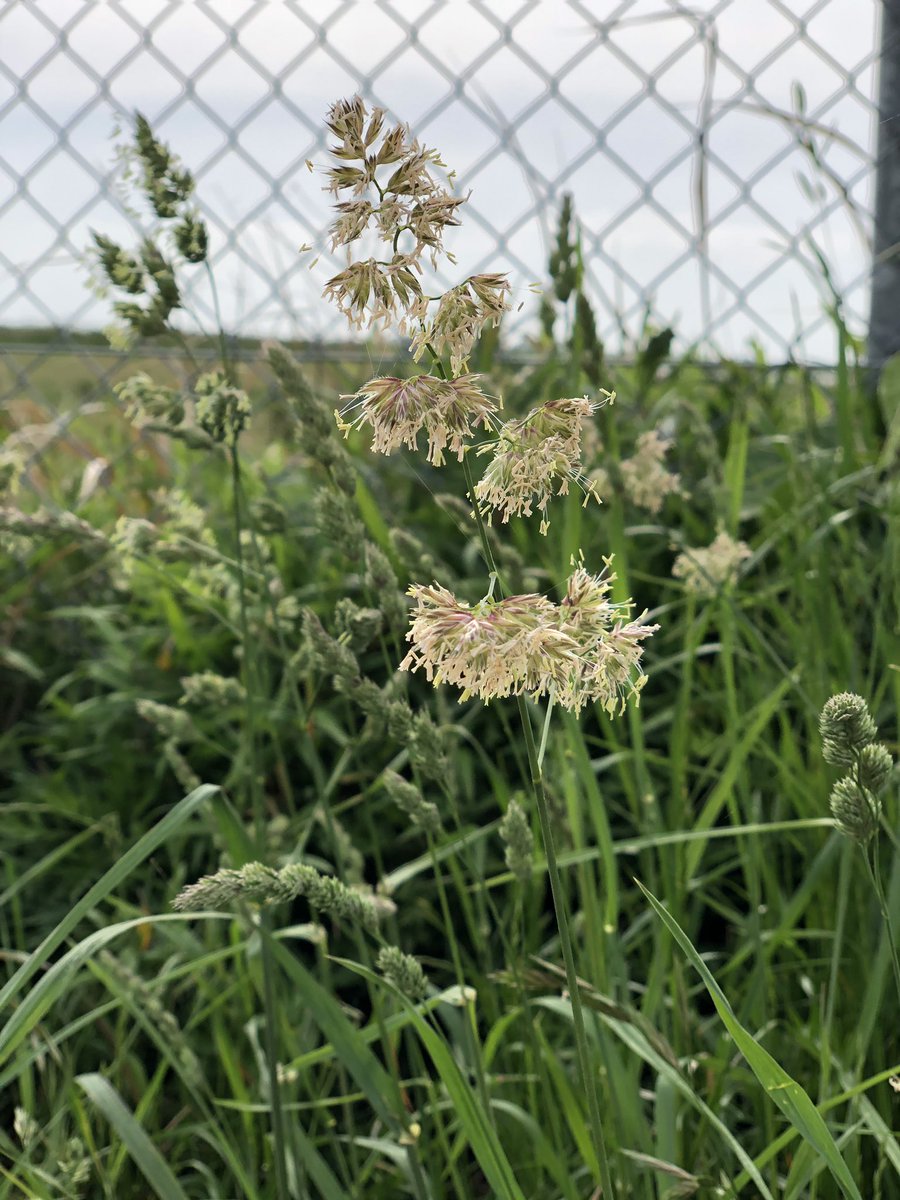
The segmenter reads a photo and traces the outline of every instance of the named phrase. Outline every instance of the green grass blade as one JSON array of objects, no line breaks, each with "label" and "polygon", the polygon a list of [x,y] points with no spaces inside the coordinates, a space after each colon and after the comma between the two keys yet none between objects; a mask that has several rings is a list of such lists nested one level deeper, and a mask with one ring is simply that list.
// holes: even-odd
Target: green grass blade
[{"label": "green grass blade", "polygon": [[476,1095],[464,1078],[453,1056],[444,1041],[405,996],[391,984],[359,964],[336,957],[336,962],[362,976],[374,986],[387,988],[398,998],[410,1015],[413,1027],[431,1057],[451,1100],[461,1131],[466,1138],[492,1190],[492,1195],[501,1200],[525,1200],[508,1159],[498,1140],[488,1115],[483,1109]]},{"label": "green grass blade", "polygon": [[344,1014],[336,998],[323,987],[288,950],[273,939],[272,946],[276,960],[296,986],[313,1019],[329,1042],[337,1059],[346,1069],[366,1096],[377,1115],[395,1134],[405,1133],[405,1126],[397,1109],[391,1106],[390,1098],[396,1095],[396,1088],[390,1076],[355,1028]]},{"label": "green grass blade", "polygon": [[325,1200],[351,1200],[328,1165],[298,1121],[291,1123],[291,1137],[295,1144],[305,1167],[311,1179]]},{"label": "green grass blade", "polygon": [[103,827],[99,824],[93,824],[72,837],[64,843],[55,847],[38,861],[17,876],[13,883],[0,894],[0,909],[1,909],[42,875],[52,870],[63,860],[77,849],[83,842],[99,833]]},{"label": "green grass blade", "polygon": [[187,1196],[157,1149],[118,1093],[106,1079],[98,1074],[93,1073],[78,1076],[75,1081],[88,1097],[98,1111],[104,1116],[123,1143],[134,1162],[159,1200],[187,1200]]},{"label": "green grass blade", "polygon": [[215,785],[204,784],[195,789],[175,805],[158,823],[139,839],[88,891],[73,907],[67,915],[44,939],[0,990],[0,1011],[11,1002],[69,935],[88,912],[106,897],[138,866],[163,843],[211,796],[219,790]]},{"label": "green grass blade", "polygon": [[[702,831],[711,829],[728,799],[737,781],[740,771],[750,752],[774,714],[782,703],[785,695],[795,684],[793,677],[781,681],[749,717],[746,733],[734,746],[718,781],[705,803],[694,825],[695,830]],[[696,871],[706,846],[705,841],[701,840],[690,846],[685,857],[687,876],[692,876]]]},{"label": "green grass blade", "polygon": [[41,1019],[53,1004],[69,987],[74,974],[81,965],[124,932],[163,922],[195,920],[200,914],[208,919],[230,920],[226,914],[175,913],[156,916],[142,916],[108,926],[91,934],[73,947],[47,970],[38,983],[26,993],[4,1026],[0,1030],[0,1065],[4,1062]]},{"label": "green grass blade", "polygon": [[[896,1063],[838,1094],[819,1106],[819,1110],[822,1114],[848,1102],[859,1099],[871,1105],[865,1095],[868,1090],[885,1083],[893,1076],[900,1074],[900,1063]],[[755,1166],[761,1168],[765,1166],[779,1153],[786,1149],[798,1135],[797,1129],[790,1127],[784,1131],[759,1154],[754,1158]],[[900,1164],[897,1160],[898,1149],[890,1130],[885,1126],[889,1140],[884,1144],[887,1156],[900,1173]],[[746,1185],[752,1176],[745,1172],[736,1178],[734,1185],[737,1191]],[[880,1127],[873,1124],[871,1127],[876,1137],[880,1136]]]},{"label": "green grass blade", "polygon": [[791,1124],[825,1162],[848,1200],[862,1200],[859,1190],[824,1120],[805,1091],[748,1032],[736,1018],[728,1000],[690,940],[675,919],[640,881],[636,881],[651,905],[700,975],[723,1023],[760,1083]]},{"label": "green grass blade", "polygon": [[[644,1030],[629,1022],[601,1012],[599,1017],[623,1043],[626,1047],[653,1068],[659,1078],[666,1080],[716,1131],[744,1169],[745,1182],[749,1180],[755,1184],[763,1200],[774,1200],[762,1176],[740,1143],[713,1109],[703,1101],[696,1089],[666,1057],[654,1046]],[[543,997],[535,1003],[571,1021],[571,1004],[560,997]]]}]

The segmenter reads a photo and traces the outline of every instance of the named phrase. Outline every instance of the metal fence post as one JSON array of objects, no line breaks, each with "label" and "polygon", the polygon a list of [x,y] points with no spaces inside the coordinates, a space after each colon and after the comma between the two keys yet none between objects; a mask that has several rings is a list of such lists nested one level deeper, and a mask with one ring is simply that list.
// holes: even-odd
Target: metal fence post
[{"label": "metal fence post", "polygon": [[874,249],[869,330],[868,360],[875,379],[886,360],[900,351],[900,0],[883,0],[879,91]]}]

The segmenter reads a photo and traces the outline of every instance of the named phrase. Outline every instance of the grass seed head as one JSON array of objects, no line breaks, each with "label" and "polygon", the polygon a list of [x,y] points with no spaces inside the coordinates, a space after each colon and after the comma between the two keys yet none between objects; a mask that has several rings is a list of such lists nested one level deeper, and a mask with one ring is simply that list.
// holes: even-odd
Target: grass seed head
[{"label": "grass seed head", "polygon": [[852,840],[864,845],[870,841],[878,827],[880,808],[877,799],[849,775],[837,781],[832,790],[829,803],[832,815],[839,831]]},{"label": "grass seed head", "polygon": [[718,534],[708,547],[689,548],[677,556],[672,569],[672,575],[682,580],[686,591],[702,597],[713,598],[724,588],[736,582],[742,562],[751,556],[751,549],[745,542],[736,540],[723,531]]},{"label": "grass seed head", "polygon": [[864,699],[858,695],[844,692],[831,697],[824,706],[820,718],[820,732],[823,743],[823,756],[831,765],[852,766],[863,748],[873,742],[877,734],[877,727]]},{"label": "grass seed head", "polygon": [[428,980],[420,964],[414,957],[403,952],[395,946],[383,946],[379,951],[377,958],[377,969],[404,995],[414,1003],[426,998],[428,987]]},{"label": "grass seed head", "polygon": [[428,440],[427,461],[438,467],[444,464],[444,450],[448,448],[461,462],[465,444],[479,425],[486,427],[499,406],[480,389],[478,375],[462,375],[448,381],[425,373],[407,378],[384,377],[371,380],[354,395],[341,397],[349,403],[335,414],[338,426],[346,436],[350,430],[370,426],[373,432],[372,450],[386,455],[403,446],[417,451],[419,434],[424,433]]},{"label": "grass seed head", "polygon": [[417,787],[392,770],[385,770],[381,777],[385,790],[392,801],[408,818],[413,826],[435,836],[440,833],[442,826],[439,810],[435,804],[426,800]]},{"label": "grass seed head", "polygon": [[507,867],[516,877],[523,886],[531,878],[533,863],[534,837],[526,814],[520,803],[515,799],[511,799],[504,815],[499,824],[499,835],[505,846],[505,860]]}]

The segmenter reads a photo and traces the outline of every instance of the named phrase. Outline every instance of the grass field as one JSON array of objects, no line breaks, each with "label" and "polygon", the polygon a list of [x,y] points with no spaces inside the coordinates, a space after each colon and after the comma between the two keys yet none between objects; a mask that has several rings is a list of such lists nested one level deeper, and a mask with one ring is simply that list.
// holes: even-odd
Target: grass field
[{"label": "grass field", "polygon": [[[338,395],[388,367],[385,355],[301,371],[287,355],[225,363],[252,401],[246,430],[240,396],[217,384],[221,410],[188,393],[198,424],[130,421],[81,353],[41,358],[40,409],[21,392],[6,413],[6,453],[25,451],[26,480],[4,502],[0,535],[0,920],[6,980],[0,995],[0,1196],[284,1200],[288,1197],[549,1200],[765,1197],[771,1200],[888,1200],[900,1196],[898,984],[894,977],[900,906],[896,773],[868,789],[856,840],[835,822],[829,798],[843,772],[863,788],[862,758],[826,763],[819,721],[828,697],[849,691],[865,699],[888,755],[897,758],[900,685],[900,368],[889,363],[875,392],[836,317],[834,372],[672,359],[667,332],[647,330],[627,364],[604,363],[574,290],[559,289],[527,366],[503,359],[488,338],[472,361],[513,420],[550,401],[616,389],[583,430],[580,464],[603,502],[554,495],[546,537],[536,515],[482,524],[466,500],[480,456],[437,466],[411,451],[374,455],[364,430],[343,441],[332,417]],[[539,593],[568,631],[566,583],[580,557],[593,576],[612,555],[611,599],[660,627],[642,643],[646,686],[613,714],[595,697],[575,716],[558,675],[549,696],[482,699],[398,666],[409,648],[409,585],[439,583],[493,621],[509,597]],[[194,388],[196,372],[146,346],[112,371]],[[15,428],[63,414],[67,422],[17,441]],[[7,388],[28,356],[20,335],[5,364]],[[177,390],[150,399],[181,406]],[[491,671],[510,665],[486,650]]]}]

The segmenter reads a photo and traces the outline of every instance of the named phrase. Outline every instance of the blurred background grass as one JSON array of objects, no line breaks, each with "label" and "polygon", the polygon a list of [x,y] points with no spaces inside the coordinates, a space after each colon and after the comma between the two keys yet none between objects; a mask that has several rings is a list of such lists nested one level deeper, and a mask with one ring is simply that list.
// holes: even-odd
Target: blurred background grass
[{"label": "blurred background grass", "polygon": [[[243,786],[253,768],[266,801],[265,858],[274,865],[303,860],[391,896],[384,935],[421,959],[436,990],[429,1004],[447,1060],[431,1057],[400,1001],[331,957],[365,962],[356,931],[296,905],[278,910],[277,1035],[294,1195],[391,1197],[417,1191],[413,1152],[431,1197],[491,1195],[475,1126],[459,1113],[453,1071],[482,1098],[483,1134],[503,1147],[526,1196],[591,1196],[594,1172],[541,856],[524,885],[507,870],[497,821],[528,780],[522,747],[502,702],[486,709],[396,672],[405,626],[387,615],[371,641],[355,646],[362,674],[438,724],[447,763],[439,783],[411,773],[441,808],[445,829],[432,848],[394,807],[379,780],[385,767],[410,772],[410,747],[371,724],[307,649],[300,610],[310,606],[334,635],[341,598],[388,611],[408,582],[437,579],[475,600],[486,586],[457,463],[438,470],[407,454],[375,459],[354,434],[355,502],[340,523],[321,506],[328,484],[293,398],[277,385],[256,342],[235,343],[255,416],[242,445],[242,487],[258,533],[249,568],[252,643],[242,643],[228,595],[184,557],[151,553],[133,563],[51,526],[35,537],[7,531],[0,546],[0,799],[3,815],[0,933],[9,972],[160,817],[178,810],[187,771],[224,789],[81,918],[80,937],[131,921],[49,997],[0,1064],[0,1196],[145,1196],[149,1159],[94,1086],[75,1079],[100,1070],[160,1152],[185,1196],[274,1196],[257,926],[252,918],[160,922],[178,888],[225,863],[238,864],[251,833]],[[833,691],[856,690],[869,700],[884,739],[897,754],[900,370],[889,363],[876,392],[835,307],[833,370],[670,358],[671,332],[648,323],[627,362],[605,362],[578,289],[545,291],[542,333],[518,360],[489,337],[473,362],[513,416],[552,396],[616,389],[586,449],[585,467],[607,472],[604,503],[583,508],[579,495],[553,501],[548,538],[523,520],[492,532],[513,587],[555,594],[579,551],[591,568],[612,551],[622,590],[657,620],[641,707],[614,721],[598,710],[553,724],[546,763],[610,1143],[624,1195],[836,1197],[842,1193],[764,1094],[718,1020],[706,991],[634,882],[636,876],[664,901],[724,988],[738,1018],[820,1105],[865,1196],[897,1195],[896,1100],[887,1080],[900,1063],[886,936],[854,848],[832,829],[826,801],[834,773],[821,762],[817,714]],[[88,334],[74,353],[42,360],[40,386],[54,413],[23,393],[2,416],[6,432],[52,418],[61,424],[36,448],[17,502],[22,511],[74,512],[108,536],[123,515],[185,529],[185,496],[200,505],[192,537],[208,531],[215,558],[230,570],[235,556],[227,461],[130,425],[108,389],[126,370]],[[236,678],[249,648],[260,688],[252,721],[234,708],[193,711],[178,763],[137,702],[179,705],[182,677],[205,669]],[[671,440],[667,463],[682,485],[655,514],[633,504],[617,467],[649,428]],[[735,585],[698,597],[670,574],[679,551],[708,545],[721,528],[751,547]],[[372,374],[404,367],[393,347],[377,345],[303,367],[313,392],[329,409]],[[198,369],[182,346],[132,355],[127,367],[182,386]],[[361,536],[381,548],[397,578],[378,594],[359,551]],[[15,331],[7,345],[5,388],[44,333]],[[460,975],[478,999],[461,1008],[438,998]],[[890,905],[900,913],[900,859],[885,854]],[[412,1114],[422,1131],[411,1152],[391,1122]],[[896,849],[896,786],[887,799],[885,845]],[[38,1126],[30,1140],[12,1131],[17,1106]],[[379,1063],[396,1088],[378,1109]],[[187,343],[202,366],[209,346]]]}]

